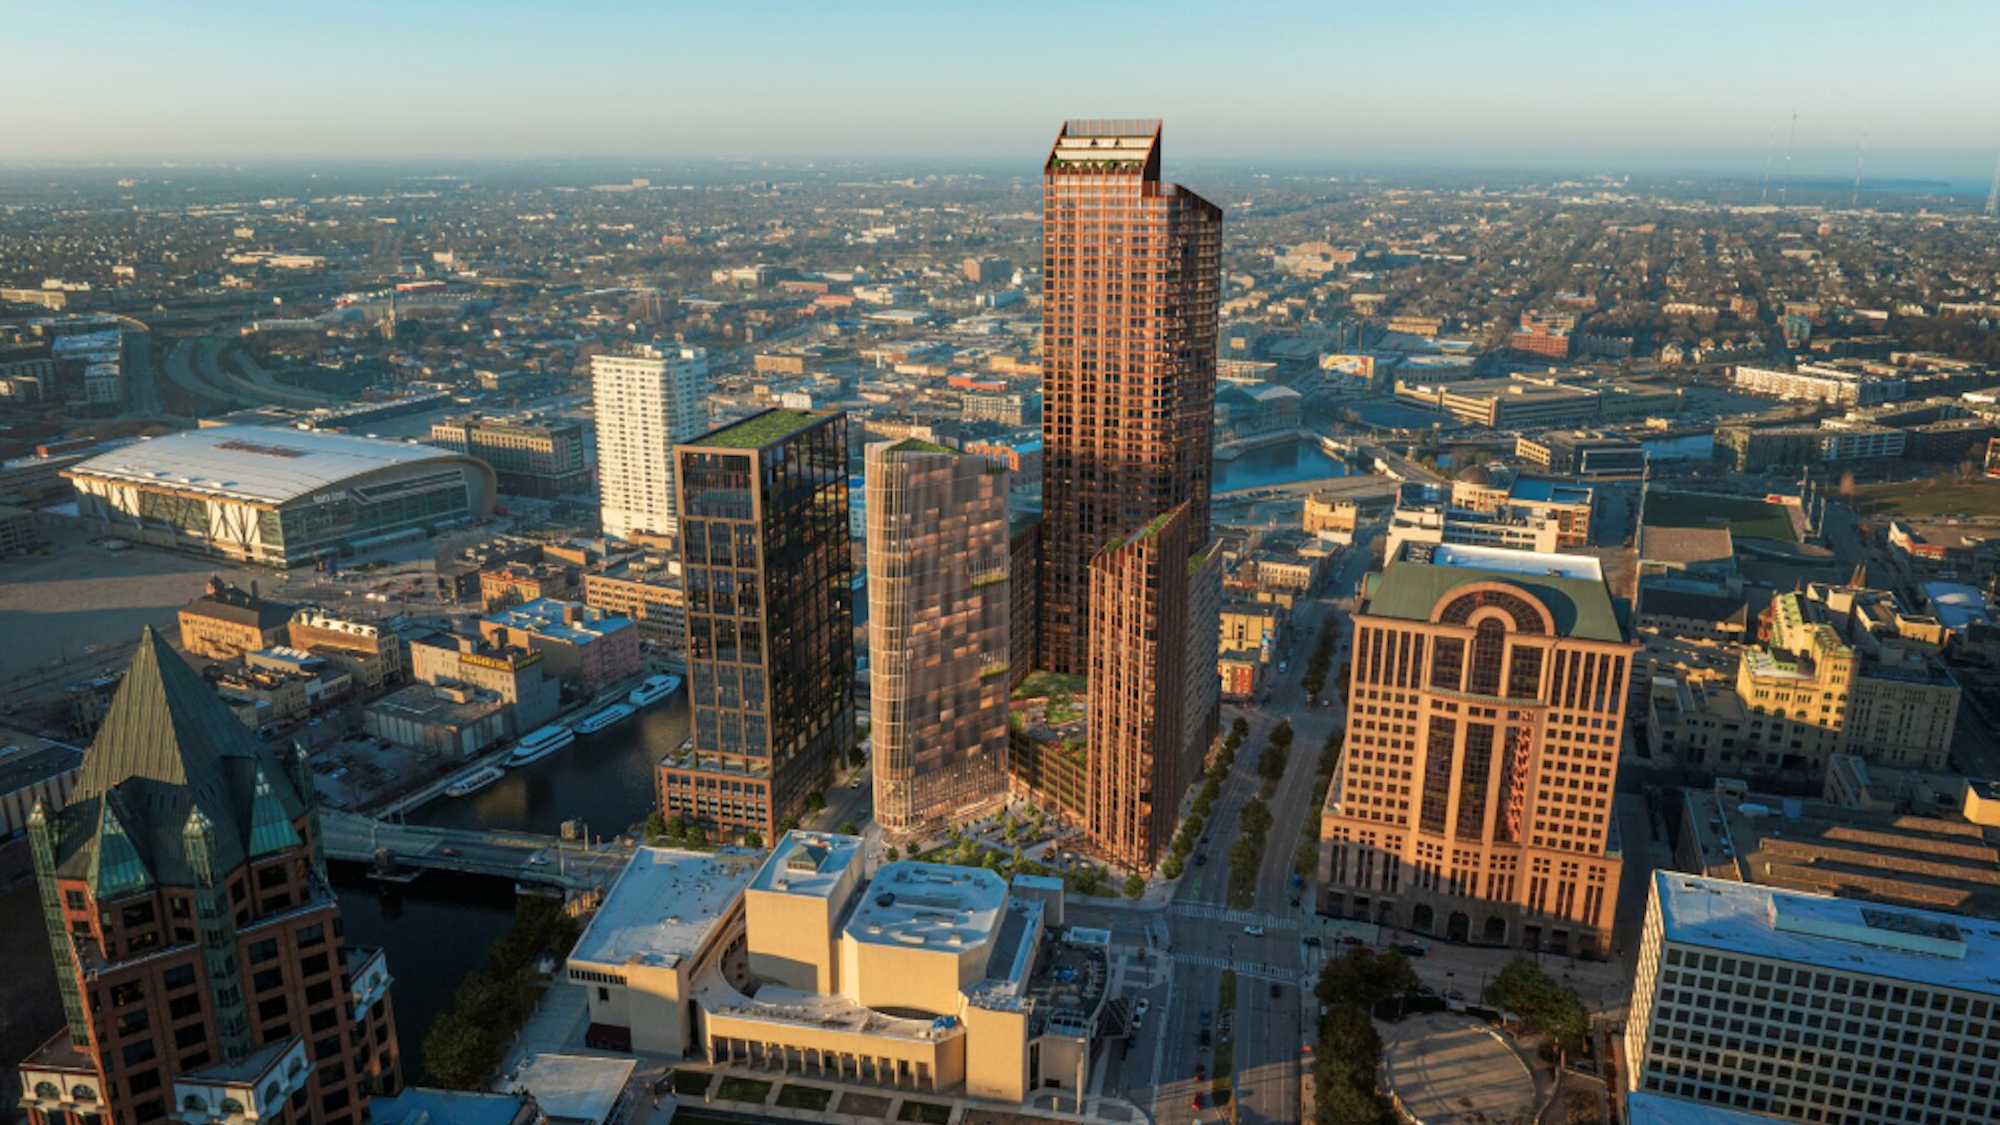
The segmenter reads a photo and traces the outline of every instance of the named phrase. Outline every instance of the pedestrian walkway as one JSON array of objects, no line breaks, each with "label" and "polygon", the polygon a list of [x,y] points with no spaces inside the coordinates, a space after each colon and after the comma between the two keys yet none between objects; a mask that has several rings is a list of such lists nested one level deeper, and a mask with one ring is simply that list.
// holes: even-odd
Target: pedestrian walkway
[{"label": "pedestrian walkway", "polygon": [[588,1013],[588,996],[584,986],[559,982],[553,984],[540,998],[521,1031],[509,1046],[500,1070],[502,1084],[495,1088],[506,1089],[505,1084],[527,1059],[549,1053],[580,1053],[581,1030]]},{"label": "pedestrian walkway", "polygon": [[1295,930],[1299,928],[1298,917],[1261,914],[1249,911],[1233,909],[1210,903],[1176,903],[1172,908],[1175,915],[1196,919],[1225,922],[1240,926],[1260,926],[1267,930]]},{"label": "pedestrian walkway", "polygon": [[1272,981],[1283,984],[1300,984],[1307,979],[1307,975],[1296,969],[1287,969],[1260,962],[1244,960],[1233,960],[1223,957],[1201,954],[1175,954],[1173,960],[1176,965],[1232,970],[1240,977]]}]

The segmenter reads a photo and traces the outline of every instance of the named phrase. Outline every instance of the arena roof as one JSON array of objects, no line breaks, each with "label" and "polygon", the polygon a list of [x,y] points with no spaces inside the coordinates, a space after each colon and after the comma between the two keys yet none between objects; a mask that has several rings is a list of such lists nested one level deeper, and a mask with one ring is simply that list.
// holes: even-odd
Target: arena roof
[{"label": "arena roof", "polygon": [[471,461],[464,456],[432,446],[359,437],[339,433],[250,426],[227,426],[182,431],[128,445],[78,463],[67,475],[155,486],[252,503],[283,504],[372,472],[435,460]]}]

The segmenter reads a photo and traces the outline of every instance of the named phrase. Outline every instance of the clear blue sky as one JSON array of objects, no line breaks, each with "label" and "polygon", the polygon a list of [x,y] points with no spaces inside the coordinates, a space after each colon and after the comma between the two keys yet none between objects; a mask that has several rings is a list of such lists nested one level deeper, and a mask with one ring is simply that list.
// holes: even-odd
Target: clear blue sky
[{"label": "clear blue sky", "polygon": [[6,49],[0,71],[0,157],[635,155],[800,155],[1038,157],[1065,116],[1164,116],[1170,159],[1302,159],[1344,165],[1407,163],[1598,170],[1761,171],[1773,128],[1781,161],[1790,113],[1798,111],[1798,172],[1849,176],[1865,128],[1870,173],[1985,180],[2000,149],[2000,1],[1834,0],[1278,3],[915,2],[797,3],[757,0],[550,3],[344,0],[339,3],[0,2]]}]

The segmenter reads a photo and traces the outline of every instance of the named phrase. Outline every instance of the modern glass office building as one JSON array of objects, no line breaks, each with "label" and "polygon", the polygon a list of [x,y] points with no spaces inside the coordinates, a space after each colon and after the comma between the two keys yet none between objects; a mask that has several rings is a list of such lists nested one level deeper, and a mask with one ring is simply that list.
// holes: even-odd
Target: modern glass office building
[{"label": "modern glass office building", "polygon": [[771,409],[675,447],[686,599],[687,658],[694,724],[690,744],[660,763],[663,812],[729,835],[756,832],[770,842],[785,819],[802,815],[809,794],[826,789],[855,736],[852,563],[849,541],[846,417],[841,413]]}]

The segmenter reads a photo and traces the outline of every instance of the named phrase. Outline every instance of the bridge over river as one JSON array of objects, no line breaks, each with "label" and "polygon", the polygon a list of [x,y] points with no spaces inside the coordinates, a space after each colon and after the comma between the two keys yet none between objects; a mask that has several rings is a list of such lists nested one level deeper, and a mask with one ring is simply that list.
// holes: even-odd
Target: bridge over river
[{"label": "bridge over river", "polygon": [[623,843],[594,846],[535,834],[505,831],[453,829],[381,821],[353,812],[323,810],[321,820],[327,857],[367,865],[375,877],[408,881],[423,871],[433,870],[510,879],[521,885],[541,886],[573,894],[606,889],[631,858],[633,847]]}]

